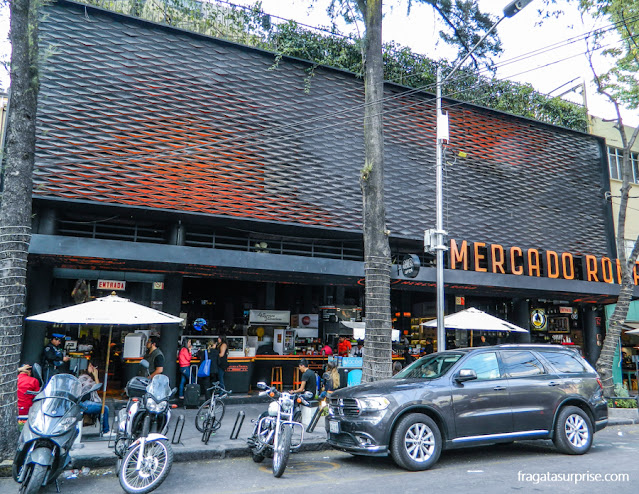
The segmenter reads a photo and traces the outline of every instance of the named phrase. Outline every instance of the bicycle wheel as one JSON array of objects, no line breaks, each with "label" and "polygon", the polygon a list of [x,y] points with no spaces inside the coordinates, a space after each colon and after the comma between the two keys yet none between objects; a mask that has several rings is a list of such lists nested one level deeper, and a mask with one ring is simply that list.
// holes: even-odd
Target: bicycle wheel
[{"label": "bicycle wheel", "polygon": [[195,419],[195,425],[198,431],[202,433],[204,432],[204,424],[209,413],[209,409],[211,400],[207,400],[200,406],[197,412]]},{"label": "bicycle wheel", "polygon": [[217,400],[215,403],[214,408],[212,413],[213,417],[213,431],[217,431],[221,425],[221,421],[225,413],[225,406],[223,401]]},{"label": "bicycle wheel", "polygon": [[212,413],[210,410],[211,404],[211,400],[207,400],[198,410],[195,419],[195,424],[198,431],[202,433],[205,431],[204,425],[210,413],[213,417],[213,432],[217,430],[221,425],[221,421],[225,412],[225,406],[222,400],[216,400],[213,406]]},{"label": "bicycle wheel", "polygon": [[209,440],[211,435],[212,429],[207,423],[207,427],[206,427],[204,432],[203,433],[202,441],[203,441],[205,445],[208,445]]}]

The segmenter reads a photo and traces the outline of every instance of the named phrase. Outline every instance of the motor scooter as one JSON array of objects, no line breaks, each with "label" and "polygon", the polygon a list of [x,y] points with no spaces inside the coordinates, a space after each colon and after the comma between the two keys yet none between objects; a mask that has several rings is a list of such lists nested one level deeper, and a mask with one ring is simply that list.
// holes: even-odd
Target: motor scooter
[{"label": "motor scooter", "polygon": [[121,487],[129,494],[144,494],[152,491],[162,483],[170,471],[173,460],[173,451],[166,435],[169,427],[172,407],[169,402],[170,397],[175,394],[176,389],[171,390],[168,377],[162,374],[154,376],[152,381],[145,377],[133,377],[127,385],[126,390],[129,400],[126,408],[119,411],[117,435],[114,449],[118,459],[118,475]]},{"label": "motor scooter", "polygon": [[[86,393],[82,393],[82,384],[75,376],[68,374],[57,374],[52,377],[43,389],[36,394],[33,404],[29,411],[28,419],[22,430],[13,463],[13,477],[20,485],[19,494],[35,494],[44,486],[54,482],[58,491],[57,478],[71,461],[70,450],[80,431],[80,422],[84,414],[79,404],[88,398],[91,393],[100,389],[103,385],[98,383],[91,387]],[[39,364],[34,364],[32,371],[35,377],[41,381],[41,372]]]}]

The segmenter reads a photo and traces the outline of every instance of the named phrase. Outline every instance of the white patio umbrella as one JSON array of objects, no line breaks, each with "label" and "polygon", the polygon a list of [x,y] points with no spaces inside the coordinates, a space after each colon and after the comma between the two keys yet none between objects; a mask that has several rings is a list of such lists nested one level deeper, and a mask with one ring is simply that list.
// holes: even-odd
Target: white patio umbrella
[{"label": "white patio umbrella", "polygon": [[[444,317],[444,325],[446,329],[466,330],[471,331],[471,344],[472,342],[472,331],[510,332],[527,333],[528,330],[486,313],[472,307]],[[437,319],[420,324],[429,327],[437,327]]]},{"label": "white patio umbrella", "polygon": [[118,297],[114,292],[111,295],[83,303],[27,317],[26,320],[65,324],[92,325],[109,325],[109,334],[106,361],[101,416],[104,412],[110,356],[110,351],[112,336],[112,328],[116,325],[131,325],[172,324],[179,323],[184,319],[132,302],[125,298]]}]

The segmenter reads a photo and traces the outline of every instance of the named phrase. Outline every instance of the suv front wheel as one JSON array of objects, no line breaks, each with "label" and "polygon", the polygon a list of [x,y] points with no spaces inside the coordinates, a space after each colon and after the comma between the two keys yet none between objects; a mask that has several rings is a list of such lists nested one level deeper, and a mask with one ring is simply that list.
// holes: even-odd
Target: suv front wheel
[{"label": "suv front wheel", "polygon": [[574,406],[569,406],[562,409],[559,414],[555,428],[553,441],[557,449],[562,453],[576,455],[585,454],[591,448],[593,437],[592,427],[590,419],[586,412],[579,408]]},{"label": "suv front wheel", "polygon": [[440,431],[436,423],[428,415],[415,413],[402,418],[395,429],[391,441],[391,455],[396,464],[403,468],[413,471],[425,470],[431,467],[438,461],[442,448],[442,440]]}]

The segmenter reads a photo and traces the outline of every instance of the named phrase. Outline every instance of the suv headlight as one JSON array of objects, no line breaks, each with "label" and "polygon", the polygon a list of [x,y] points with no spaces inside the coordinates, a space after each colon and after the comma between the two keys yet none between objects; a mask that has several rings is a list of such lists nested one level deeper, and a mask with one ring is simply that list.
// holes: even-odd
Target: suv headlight
[{"label": "suv headlight", "polygon": [[158,413],[162,412],[166,409],[168,402],[164,401],[157,403],[151,398],[147,398],[146,404],[146,408],[151,412],[154,413]]},{"label": "suv headlight", "polygon": [[361,411],[380,411],[386,409],[390,405],[390,401],[386,398],[382,396],[375,396],[371,397],[363,398],[359,398],[356,400]]}]

